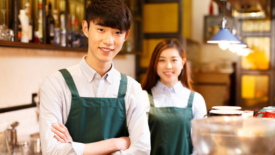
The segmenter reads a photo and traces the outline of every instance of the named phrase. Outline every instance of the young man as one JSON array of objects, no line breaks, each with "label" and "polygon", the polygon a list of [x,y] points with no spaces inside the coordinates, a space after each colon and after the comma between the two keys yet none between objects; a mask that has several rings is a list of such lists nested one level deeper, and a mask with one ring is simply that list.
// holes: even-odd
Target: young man
[{"label": "young man", "polygon": [[[150,135],[145,110],[147,105],[142,102],[142,90],[140,84],[131,78],[119,73],[113,66],[112,61],[116,54],[121,50],[122,46],[128,35],[131,24],[131,13],[127,6],[120,0],[92,0],[86,9],[86,21],[82,22],[83,31],[88,39],[88,54],[83,58],[79,64],[59,71],[47,77],[43,82],[41,86],[40,127],[40,135],[43,154],[56,154],[60,155],[71,154],[109,154],[115,152],[114,154],[146,155],[150,153]],[[59,143],[60,138],[56,135],[65,136],[61,134],[54,135],[58,132],[51,127],[59,121],[66,125],[65,126],[72,138],[68,143]]]}]

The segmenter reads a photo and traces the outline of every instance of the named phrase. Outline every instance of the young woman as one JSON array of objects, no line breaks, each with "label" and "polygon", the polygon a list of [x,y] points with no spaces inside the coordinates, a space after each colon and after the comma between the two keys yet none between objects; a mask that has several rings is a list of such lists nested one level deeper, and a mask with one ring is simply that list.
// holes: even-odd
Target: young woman
[{"label": "young woman", "polygon": [[[191,155],[193,150],[191,139],[191,125],[190,121],[193,119],[203,118],[207,112],[205,102],[203,98],[199,93],[193,92],[190,81],[185,50],[183,48],[179,42],[175,40],[166,40],[159,43],[154,50],[147,72],[145,79],[142,85],[142,88],[147,91],[149,100],[148,108],[149,114],[149,119],[148,121],[151,134],[151,155]],[[148,103],[148,102],[148,98],[145,102]]]}]

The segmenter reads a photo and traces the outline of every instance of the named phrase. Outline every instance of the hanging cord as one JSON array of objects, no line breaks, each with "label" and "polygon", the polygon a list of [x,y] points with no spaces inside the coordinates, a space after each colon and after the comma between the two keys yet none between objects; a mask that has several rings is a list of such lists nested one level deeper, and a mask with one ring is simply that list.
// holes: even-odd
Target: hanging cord
[{"label": "hanging cord", "polygon": [[226,17],[225,14],[225,8],[226,10],[225,6],[226,8],[225,3],[227,1],[224,1],[224,10],[223,14],[224,16],[223,17],[221,27],[222,25],[222,29],[225,29],[227,24],[226,18],[224,17]]},{"label": "hanging cord", "polygon": [[235,26],[235,19],[233,13],[234,10],[235,12],[235,0],[233,0],[232,12],[233,24],[234,28]]},{"label": "hanging cord", "polygon": [[224,0],[224,18],[225,16],[226,4],[226,0]]},{"label": "hanging cord", "polygon": [[[232,13],[233,24],[232,33],[233,35],[237,35],[237,32],[235,24],[235,19],[233,14]],[[233,0],[232,12],[235,11],[235,0]]]}]

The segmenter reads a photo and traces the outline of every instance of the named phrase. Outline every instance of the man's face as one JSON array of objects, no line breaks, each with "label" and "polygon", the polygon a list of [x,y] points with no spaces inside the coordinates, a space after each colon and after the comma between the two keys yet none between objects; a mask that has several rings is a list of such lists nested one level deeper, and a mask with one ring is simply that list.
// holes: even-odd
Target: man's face
[{"label": "man's face", "polygon": [[86,25],[84,24],[88,22],[83,21],[83,31],[87,38],[88,36],[88,53],[90,53],[95,58],[94,60],[100,63],[112,62],[112,60],[121,49],[123,44],[126,39],[128,35],[129,31],[121,31],[118,29],[116,29],[99,25],[92,21],[90,23],[89,30]]}]

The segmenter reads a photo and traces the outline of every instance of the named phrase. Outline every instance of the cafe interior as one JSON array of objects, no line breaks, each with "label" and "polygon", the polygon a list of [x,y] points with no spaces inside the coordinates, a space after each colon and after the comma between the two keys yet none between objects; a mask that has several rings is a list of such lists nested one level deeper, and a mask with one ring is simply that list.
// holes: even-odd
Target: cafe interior
[{"label": "cafe interior", "polygon": [[[112,62],[117,70],[124,74],[133,78],[139,82],[143,81],[154,49],[159,42],[168,39],[180,40],[186,52],[193,89],[202,95],[205,101],[208,113],[215,107],[235,107],[248,117],[254,117],[259,112],[265,112],[265,108],[271,110],[275,104],[275,18],[275,1],[271,0],[123,0],[129,7],[133,15],[130,33],[121,50]],[[62,68],[68,67],[79,63],[83,56],[87,54],[87,38],[83,35],[81,24],[85,17],[85,6],[89,4],[90,0],[0,0],[0,110],[0,154],[4,144],[4,134],[9,126],[17,131],[17,141],[27,141],[32,148],[37,144],[36,151],[42,153],[39,149],[39,105],[40,85],[47,76]],[[270,124],[273,119],[264,119],[259,120],[247,121],[247,126],[241,130],[234,125],[231,130],[238,130],[239,135],[247,135],[247,129],[256,126],[250,133],[254,137],[266,132],[263,128],[256,130],[258,126],[273,129],[265,143],[274,143],[275,135],[275,122]],[[194,122],[193,133],[200,134],[199,128],[210,128],[209,124],[230,126],[230,122],[243,123],[243,119],[229,120],[220,119]],[[219,144],[208,142],[206,147],[202,138],[196,135],[192,138],[194,147],[199,152],[210,154],[205,148],[215,148]],[[50,36],[47,27],[48,14],[52,10],[52,18],[55,22],[54,36]],[[252,147],[257,143],[238,138],[241,151]],[[234,144],[229,143],[225,146],[221,145],[220,150],[216,150],[219,155]],[[234,151],[228,154],[239,154]],[[224,139],[221,135],[220,140]]]}]

